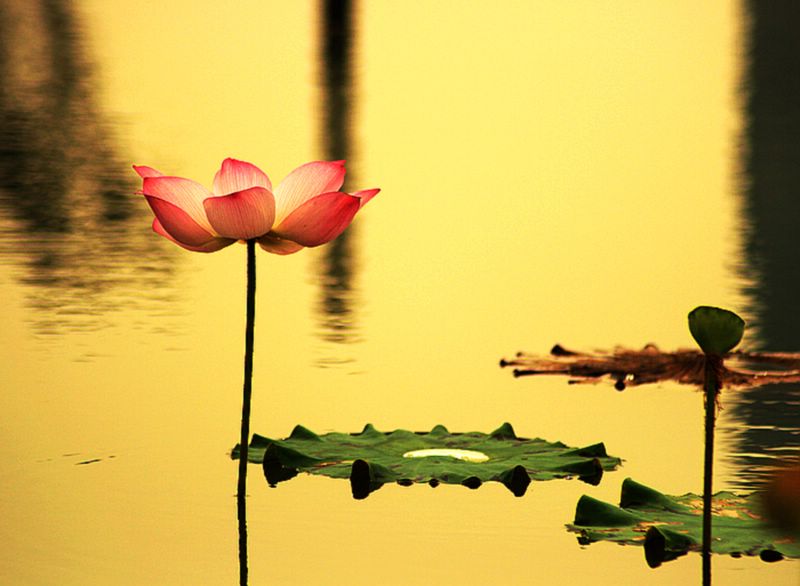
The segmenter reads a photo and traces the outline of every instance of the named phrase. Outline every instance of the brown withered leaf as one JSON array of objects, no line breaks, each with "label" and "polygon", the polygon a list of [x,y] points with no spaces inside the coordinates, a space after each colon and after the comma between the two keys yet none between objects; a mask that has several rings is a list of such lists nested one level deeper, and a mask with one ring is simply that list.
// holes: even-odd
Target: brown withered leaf
[{"label": "brown withered leaf", "polygon": [[[570,377],[569,384],[594,383],[611,379],[618,390],[631,386],[668,381],[702,387],[704,380],[705,355],[701,351],[689,350],[679,350],[672,352],[663,352],[650,343],[640,350],[617,348],[612,351],[588,353],[573,351],[556,344],[546,357],[520,352],[513,359],[500,361],[500,367],[513,367],[514,377],[537,375],[565,375]],[[723,387],[754,387],[775,383],[800,382],[800,353],[775,353],[735,351],[725,355],[719,367],[720,382]]]}]

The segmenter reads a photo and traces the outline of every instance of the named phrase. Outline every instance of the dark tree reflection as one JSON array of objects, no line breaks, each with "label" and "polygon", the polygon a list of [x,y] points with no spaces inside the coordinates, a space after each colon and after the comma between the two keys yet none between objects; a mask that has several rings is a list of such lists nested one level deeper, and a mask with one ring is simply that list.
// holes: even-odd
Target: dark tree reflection
[{"label": "dark tree reflection", "polygon": [[72,4],[66,0],[0,0],[0,155],[0,252],[14,264],[18,278],[29,285],[29,300],[36,311],[37,331],[53,334],[70,327],[93,329],[102,325],[102,314],[123,302],[109,298],[109,292],[126,293],[125,304],[138,305],[159,293],[170,267],[148,229],[147,212],[133,193],[137,186],[128,163],[115,154],[110,130],[94,99],[93,71],[82,44],[82,32]]},{"label": "dark tree reflection", "polygon": [[[763,350],[800,351],[800,178],[800,69],[800,3],[790,0],[759,2],[750,0],[745,2],[746,34],[746,66],[743,78],[745,126],[742,155],[744,209],[747,223],[745,238],[745,276],[754,284],[746,291],[752,302],[751,313]],[[800,385],[774,385],[742,391],[729,411],[738,424],[734,434],[735,461],[742,485],[749,486],[763,482],[765,475],[764,468],[774,463],[775,457],[784,457],[800,450]]]},{"label": "dark tree reflection", "polygon": [[[353,89],[352,69],[354,5],[350,0],[321,0],[320,34],[322,101],[322,114],[321,137],[326,160],[348,159],[354,155],[351,134]],[[322,338],[327,341],[339,343],[353,341],[355,321],[353,310],[354,282],[356,269],[353,249],[354,227],[350,227],[345,233],[325,247],[320,266],[321,296],[320,307]],[[352,175],[348,175],[347,183],[354,184]]]}]

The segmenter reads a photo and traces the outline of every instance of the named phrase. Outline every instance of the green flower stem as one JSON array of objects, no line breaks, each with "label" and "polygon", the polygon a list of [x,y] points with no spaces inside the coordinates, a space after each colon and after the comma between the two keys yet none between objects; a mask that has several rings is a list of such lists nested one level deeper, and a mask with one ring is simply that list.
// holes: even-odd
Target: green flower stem
[{"label": "green flower stem", "polygon": [[723,358],[715,354],[705,354],[704,384],[705,406],[705,442],[704,465],[703,506],[702,544],[702,582],[704,586],[710,586],[711,581],[712,500],[713,461],[714,453],[714,434],[717,399],[720,388],[720,380],[719,373]]},{"label": "green flower stem", "polygon": [[246,244],[247,248],[247,284],[244,374],[239,463],[238,474],[237,505],[237,512],[239,535],[239,552],[240,586],[246,586],[248,579],[247,550],[246,497],[246,476],[247,472],[252,383],[254,335],[255,307],[256,270],[255,261],[255,240],[248,240]]}]

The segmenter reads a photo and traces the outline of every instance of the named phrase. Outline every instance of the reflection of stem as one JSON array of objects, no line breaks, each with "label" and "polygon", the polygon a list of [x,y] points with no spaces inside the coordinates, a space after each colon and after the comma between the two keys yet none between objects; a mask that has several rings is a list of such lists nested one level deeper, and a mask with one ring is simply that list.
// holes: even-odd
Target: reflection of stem
[{"label": "reflection of stem", "polygon": [[255,264],[255,240],[247,240],[247,277],[245,351],[242,413],[240,443],[237,500],[237,511],[239,535],[240,586],[246,586],[248,580],[247,551],[246,500],[246,477],[248,461],[249,430],[252,387],[253,353],[255,306],[256,269]]},{"label": "reflection of stem", "polygon": [[711,508],[712,496],[713,463],[714,443],[714,432],[717,398],[720,387],[719,376],[719,371],[721,364],[721,357],[706,353],[705,360],[704,382],[705,400],[705,443],[704,466],[703,507],[702,564],[702,580],[703,586],[711,586],[711,550],[712,528],[712,512]]}]

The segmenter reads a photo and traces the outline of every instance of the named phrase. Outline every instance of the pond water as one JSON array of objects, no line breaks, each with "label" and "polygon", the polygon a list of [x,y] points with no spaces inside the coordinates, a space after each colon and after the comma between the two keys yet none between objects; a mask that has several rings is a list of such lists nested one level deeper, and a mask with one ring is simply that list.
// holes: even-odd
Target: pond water
[{"label": "pond water", "polygon": [[[2,297],[0,427],[0,582],[4,584],[231,584],[237,582],[236,465],[229,456],[239,432],[244,320],[245,248],[239,244],[210,255],[188,253],[156,235],[131,164],[143,164],[209,184],[223,157],[254,161],[276,181],[308,159],[348,159],[347,189],[382,188],[339,241],[288,257],[259,254],[252,431],[283,438],[299,423],[319,433],[376,428],[489,432],[509,420],[519,435],[581,445],[602,441],[625,465],[594,487],[572,479],[534,483],[522,499],[495,482],[473,491],[457,486],[387,486],[362,502],[353,500],[346,482],[302,475],[271,490],[251,465],[248,502],[251,584],[687,584],[700,582],[700,555],[689,555],[651,571],[640,548],[599,543],[583,548],[565,528],[582,493],[614,503],[626,476],[670,494],[702,491],[703,421],[702,394],[671,384],[617,391],[610,385],[568,386],[563,378],[515,379],[497,363],[519,350],[546,353],[554,342],[581,349],[629,346],[692,347],[685,314],[701,303],[733,308],[749,322],[744,348],[800,351],[798,200],[799,130],[797,11],[733,2],[343,2],[327,14],[319,2],[0,1],[0,293]],[[799,453],[799,386],[723,392],[714,489],[753,490],[776,459]],[[799,563],[714,557],[714,584],[798,584]]]}]

